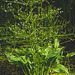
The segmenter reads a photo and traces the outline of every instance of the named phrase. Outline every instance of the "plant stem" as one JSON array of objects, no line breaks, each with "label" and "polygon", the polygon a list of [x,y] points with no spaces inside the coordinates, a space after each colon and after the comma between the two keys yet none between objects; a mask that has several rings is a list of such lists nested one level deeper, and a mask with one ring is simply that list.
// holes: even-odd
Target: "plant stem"
[{"label": "plant stem", "polygon": [[26,75],[25,70],[24,72],[23,66],[21,66],[22,72],[23,70],[24,75]]}]

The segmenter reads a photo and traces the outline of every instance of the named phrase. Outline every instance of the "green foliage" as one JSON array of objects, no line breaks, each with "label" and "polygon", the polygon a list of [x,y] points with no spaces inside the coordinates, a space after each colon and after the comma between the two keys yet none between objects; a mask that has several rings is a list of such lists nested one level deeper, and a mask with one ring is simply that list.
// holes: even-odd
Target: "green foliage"
[{"label": "green foliage", "polygon": [[60,64],[57,64],[52,67],[55,72],[62,72],[62,70],[66,72],[67,74],[68,72],[68,71],[64,66]]},{"label": "green foliage", "polygon": [[[60,16],[59,13],[61,10],[62,9],[57,9],[51,5],[50,4],[47,0],[37,0],[39,1],[33,0],[20,0],[22,1],[16,0],[12,0],[14,1],[8,0],[10,1],[6,0],[8,1],[4,1],[4,5],[3,3],[0,9],[3,12],[1,13],[7,14],[4,16],[8,16],[5,18],[5,22],[2,21],[0,29],[1,29],[0,32],[1,40],[0,38],[1,44],[2,52],[4,51],[9,61],[18,65],[21,67],[25,75],[25,70],[27,74],[27,72],[24,67],[28,68],[28,72],[29,74],[38,75],[39,71],[39,70],[41,71],[40,73],[43,75],[43,73],[45,70],[48,70],[47,72],[48,75],[50,70],[51,70],[53,63],[61,63],[59,62],[60,60],[58,59],[61,59],[64,47],[59,48],[59,41],[60,40],[69,38],[68,36],[74,35],[72,34],[67,34],[66,25],[67,27],[68,22],[66,22],[63,20],[59,20]],[[50,68],[49,65],[49,63],[51,63]],[[52,45],[53,43],[54,41],[54,46]],[[60,39],[58,40],[57,38],[59,38]],[[48,64],[48,65],[44,65],[47,64]],[[49,66],[49,70],[48,69],[48,68]],[[67,72],[66,69],[65,71]],[[48,47],[47,45],[48,43]]]},{"label": "green foliage", "polygon": [[71,57],[75,55],[75,52],[71,52],[73,53],[69,53],[65,56],[67,57]]},{"label": "green foliage", "polygon": [[57,37],[55,40],[54,47],[57,48],[59,47],[59,41]]},{"label": "green foliage", "polygon": [[[17,45],[20,49],[20,45],[21,47],[22,48],[21,44],[22,45],[23,45],[25,46],[23,47],[28,47],[26,46],[25,45],[32,45],[37,43],[41,46],[42,46],[48,43],[47,41],[51,41],[52,42],[54,37],[58,37],[62,40],[63,39],[67,39],[69,35],[69,33],[67,36],[66,26],[68,23],[69,22],[65,23],[63,20],[59,20],[60,17],[58,16],[60,16],[59,13],[61,10],[62,9],[57,9],[51,5],[49,3],[47,0],[42,0],[44,1],[40,0],[41,1],[37,0],[39,1],[33,0],[35,1],[30,0],[20,1],[16,0],[18,1],[12,1],[8,0],[10,1],[5,1],[5,3],[2,7],[1,9],[7,14],[9,15],[9,14],[13,15],[8,19],[6,20],[5,27],[1,26],[4,28],[2,29],[1,27],[1,40],[5,41],[3,43],[3,44],[6,43],[4,44],[11,45],[13,47],[17,47]],[[46,5],[44,3],[45,1]],[[71,33],[70,35],[72,35]]]},{"label": "green foliage", "polygon": [[[61,72],[66,71],[64,72],[68,73],[68,71],[64,66],[60,64],[60,60],[58,59],[62,58],[62,52],[60,51],[64,51],[62,50],[63,48],[64,47],[60,48],[56,47],[58,48],[56,48],[52,46],[52,48],[50,48],[50,44],[45,50],[40,47],[41,46],[36,45],[36,47],[34,48],[24,48],[23,50],[15,49],[15,53],[17,53],[15,55],[11,53],[6,53],[7,59],[8,57],[9,62],[19,65],[21,68],[23,65],[27,65],[27,68],[30,69],[29,73],[31,74],[29,75],[33,74],[34,75],[34,74],[39,75],[39,73],[42,75],[43,75],[44,72],[44,74],[47,73],[47,75],[49,75],[50,71],[53,72],[51,71],[57,72]],[[60,42],[56,41],[55,40],[55,44]],[[25,73],[25,69],[23,69],[24,71]],[[29,64],[29,68],[28,66]],[[46,72],[45,70],[46,68]]]}]

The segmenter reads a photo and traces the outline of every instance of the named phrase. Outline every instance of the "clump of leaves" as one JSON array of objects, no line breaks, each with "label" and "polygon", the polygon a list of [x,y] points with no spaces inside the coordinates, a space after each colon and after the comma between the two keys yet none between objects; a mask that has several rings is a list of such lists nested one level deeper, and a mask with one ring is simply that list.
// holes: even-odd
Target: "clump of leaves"
[{"label": "clump of leaves", "polygon": [[[65,68],[60,62],[61,61],[60,58],[61,60],[63,56],[62,52],[63,54],[64,47],[59,48],[59,41],[56,37],[55,41],[54,46],[53,48],[52,44],[49,43],[47,48],[45,48],[45,50],[38,45],[37,45],[33,48],[23,48],[22,50],[16,49],[15,50],[15,55],[11,53],[6,53],[6,55],[8,59],[9,62],[19,65],[22,69],[25,75],[28,74],[33,75],[37,75],[41,74],[42,75],[46,73],[48,74],[46,75],[49,75],[49,73],[53,73],[53,71],[56,72],[65,72],[69,74],[68,71],[69,70]],[[28,71],[25,70],[28,69]]]}]

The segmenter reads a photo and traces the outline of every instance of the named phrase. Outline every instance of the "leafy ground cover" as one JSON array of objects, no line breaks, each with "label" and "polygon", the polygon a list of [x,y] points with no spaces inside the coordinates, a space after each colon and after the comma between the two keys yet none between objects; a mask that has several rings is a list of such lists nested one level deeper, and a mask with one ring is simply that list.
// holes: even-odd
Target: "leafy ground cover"
[{"label": "leafy ground cover", "polygon": [[[63,55],[64,47],[60,46],[59,41],[66,39],[70,39],[75,36],[74,35],[71,31],[71,29],[68,29],[68,25],[69,21],[67,22],[64,21],[64,20],[59,14],[62,12],[60,8],[53,7],[47,0],[37,0],[39,1],[33,0],[24,0],[26,1],[20,0],[22,1],[16,0],[17,1],[13,0],[14,1],[8,0],[10,1],[6,0],[8,1],[4,1],[4,5],[3,3],[0,9],[1,9],[2,13],[3,11],[6,15],[6,21],[2,23],[1,22],[0,32],[1,40],[0,38],[1,43],[0,48],[1,49],[0,52],[1,57],[0,58],[3,62],[4,59],[5,61],[7,56],[8,61],[17,65],[21,68],[24,74],[25,75],[37,75],[42,74],[40,75],[46,74],[48,75],[55,72],[67,72],[65,73],[69,74],[68,69],[63,65],[62,64],[63,59],[61,58],[65,57]],[[66,57],[74,56],[75,55],[74,51],[73,53],[67,54]],[[2,57],[6,55],[5,59]],[[8,16],[11,15],[10,18],[10,20]]]},{"label": "leafy ground cover", "polygon": [[7,59],[8,57],[9,62],[19,65],[22,69],[25,75],[29,75],[27,74],[32,75],[37,75],[41,74],[41,75],[45,74],[49,75],[50,73],[57,72],[67,72],[65,73],[69,74],[68,69],[66,68],[60,63],[62,60],[64,47],[59,48],[59,40],[56,38],[54,42],[54,47],[49,43],[48,42],[48,46],[45,50],[41,48],[41,47],[36,45],[36,47],[34,48],[24,48],[23,50],[15,49],[16,55],[16,56],[12,53],[6,53]]}]

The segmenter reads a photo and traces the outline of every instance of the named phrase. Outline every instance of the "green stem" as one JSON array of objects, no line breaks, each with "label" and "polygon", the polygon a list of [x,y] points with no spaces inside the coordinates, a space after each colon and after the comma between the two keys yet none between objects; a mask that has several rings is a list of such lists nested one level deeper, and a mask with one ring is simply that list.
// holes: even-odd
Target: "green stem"
[{"label": "green stem", "polygon": [[70,70],[69,60],[69,56],[68,58],[68,66],[70,72]]},{"label": "green stem", "polygon": [[26,65],[28,72],[29,70],[29,75],[31,75],[30,70],[27,65]]},{"label": "green stem", "polygon": [[24,71],[23,66],[21,66],[22,72],[23,70],[24,75],[26,75],[25,70]]},{"label": "green stem", "polygon": [[50,70],[52,66],[52,63],[56,57],[50,62],[49,70],[48,68],[47,75],[49,75]]}]

